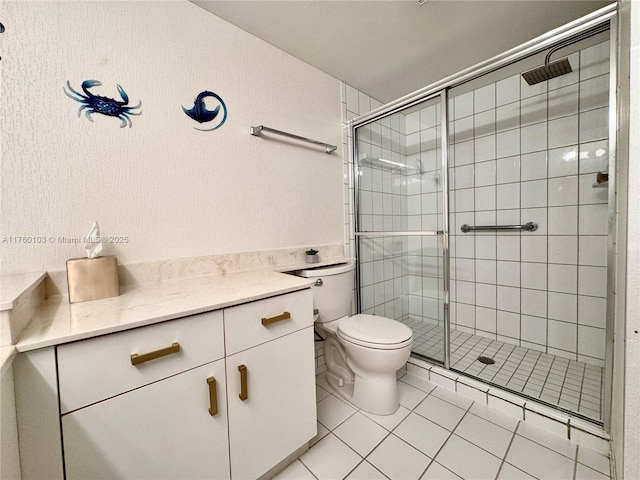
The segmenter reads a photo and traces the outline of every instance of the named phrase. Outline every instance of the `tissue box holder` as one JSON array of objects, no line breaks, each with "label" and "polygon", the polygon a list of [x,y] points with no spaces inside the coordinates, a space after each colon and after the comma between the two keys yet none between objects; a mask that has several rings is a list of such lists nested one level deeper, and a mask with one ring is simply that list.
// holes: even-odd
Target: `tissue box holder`
[{"label": "tissue box holder", "polygon": [[103,256],[105,257],[87,258],[80,258],[70,259],[66,262],[69,299],[69,303],[76,303],[112,297],[119,296],[118,265],[116,256]]}]

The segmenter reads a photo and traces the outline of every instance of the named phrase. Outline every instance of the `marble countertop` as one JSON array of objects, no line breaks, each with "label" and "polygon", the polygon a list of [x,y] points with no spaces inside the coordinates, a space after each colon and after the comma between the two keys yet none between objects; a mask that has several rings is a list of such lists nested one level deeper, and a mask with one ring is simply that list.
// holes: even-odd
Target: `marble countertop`
[{"label": "marble countertop", "polygon": [[46,276],[46,272],[32,272],[30,273],[25,273],[6,275],[1,275],[0,296],[0,311],[10,310],[14,307],[19,297],[37,286]]},{"label": "marble countertop", "polygon": [[307,279],[287,274],[266,270],[233,273],[168,281],[162,283],[132,287],[122,287],[120,296],[69,305],[67,296],[58,296],[45,301],[27,326],[15,347],[18,353],[125,330],[181,317],[218,309],[307,288],[312,283]]}]

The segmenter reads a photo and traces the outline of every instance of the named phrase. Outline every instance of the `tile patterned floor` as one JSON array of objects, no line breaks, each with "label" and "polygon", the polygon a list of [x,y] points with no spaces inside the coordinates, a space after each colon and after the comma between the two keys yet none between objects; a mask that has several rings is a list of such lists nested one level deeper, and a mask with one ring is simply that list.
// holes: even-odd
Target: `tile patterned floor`
[{"label": "tile patterned floor", "polygon": [[[450,334],[451,356],[451,368],[513,391],[535,398],[596,420],[602,420],[602,401],[604,377],[601,367],[478,336],[454,330]],[[403,320],[414,332],[414,352],[435,359],[443,360],[443,334],[441,326],[414,319]],[[481,355],[493,358],[497,363],[490,365],[483,364],[476,360]]]},{"label": "tile patterned floor", "polygon": [[416,376],[407,374],[399,379],[400,409],[392,416],[377,416],[362,411],[345,402],[333,392],[321,373],[317,379],[318,434],[312,441],[311,449],[275,478],[282,480],[287,479],[388,479],[395,480],[416,479],[435,480],[458,479],[490,479],[609,480],[610,465],[607,458],[591,450],[555,436],[449,391]]}]

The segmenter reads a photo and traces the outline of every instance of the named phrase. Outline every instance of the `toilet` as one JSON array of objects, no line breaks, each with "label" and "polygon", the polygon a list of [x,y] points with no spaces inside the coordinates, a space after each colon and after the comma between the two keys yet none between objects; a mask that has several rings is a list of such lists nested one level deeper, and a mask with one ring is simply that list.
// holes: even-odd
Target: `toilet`
[{"label": "toilet", "polygon": [[314,306],[317,311],[315,326],[325,339],[324,344],[324,355],[327,368],[326,379],[329,384],[338,394],[358,408],[371,413],[381,415],[390,415],[396,412],[399,407],[396,372],[405,364],[410,355],[413,338],[412,329],[395,320],[379,316],[364,314],[351,315],[354,282],[355,262],[350,263],[300,270],[296,274],[310,279],[314,282],[312,286]]}]

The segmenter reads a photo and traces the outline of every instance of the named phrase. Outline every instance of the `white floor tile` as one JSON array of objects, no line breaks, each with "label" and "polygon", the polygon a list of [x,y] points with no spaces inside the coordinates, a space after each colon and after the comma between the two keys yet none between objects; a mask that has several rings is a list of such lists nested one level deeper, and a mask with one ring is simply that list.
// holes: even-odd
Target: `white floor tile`
[{"label": "white floor tile", "polygon": [[495,478],[502,460],[459,437],[453,435],[447,442],[436,457],[436,461],[466,480],[471,480],[475,479],[482,480],[491,479]]},{"label": "white floor tile", "polygon": [[387,430],[362,414],[358,412],[335,429],[333,433],[336,435],[363,457],[369,454],[389,433]]},{"label": "white floor tile", "polygon": [[367,461],[363,461],[356,469],[351,472],[347,478],[347,480],[387,480],[387,477],[369,463]]},{"label": "white floor tile", "polygon": [[455,434],[493,454],[500,458],[504,457],[513,436],[513,433],[477,416],[471,414],[467,414],[453,432]]},{"label": "white floor tile", "polygon": [[401,479],[405,480],[414,479],[419,479],[427,467],[430,461],[428,457],[417,450],[394,435],[390,435],[366,458],[369,462],[391,479]]},{"label": "white floor tile", "polygon": [[317,409],[318,421],[330,430],[332,430],[356,412],[356,409],[339,399],[334,395],[330,395],[317,403]]},{"label": "white floor tile", "polygon": [[610,477],[579,463],[578,462],[576,470],[575,480],[609,480]]},{"label": "white floor tile", "polygon": [[361,461],[361,457],[335,436],[333,434],[329,434],[321,440],[310,450],[300,457],[300,461],[311,471],[316,478],[321,479],[342,479]]},{"label": "white floor tile", "polygon": [[535,478],[528,474],[505,462],[502,466],[498,475],[497,480],[535,480]]},{"label": "white floor tile", "polygon": [[453,430],[465,413],[465,410],[458,407],[437,397],[430,395],[417,407],[416,406],[415,412],[436,423],[449,430]]},{"label": "white floor tile", "polygon": [[410,412],[410,410],[402,406],[400,406],[398,410],[392,415],[377,415],[362,411],[363,414],[385,428],[390,431],[394,429]]},{"label": "white floor tile", "polygon": [[427,396],[427,392],[426,392],[407,383],[400,381],[398,384],[398,391],[400,404],[409,409],[413,409]]},{"label": "white floor tile", "polygon": [[318,385],[316,385],[316,401],[319,401],[325,398],[331,393]]},{"label": "white floor tile", "polygon": [[472,406],[469,412],[474,415],[478,416],[512,432],[516,429],[518,423],[517,419],[509,415],[507,415],[494,408],[483,405],[476,402]]},{"label": "white floor tile", "polygon": [[573,460],[575,460],[577,452],[577,444],[524,422],[520,422],[516,431],[517,435],[524,437],[559,453]]},{"label": "white floor tile", "polygon": [[433,458],[451,434],[451,432],[415,413],[411,413],[393,432],[393,433],[431,458]]},{"label": "white floor tile", "polygon": [[434,461],[431,464],[424,475],[422,476],[420,480],[457,480],[461,478],[455,474],[438,463]]},{"label": "white floor tile", "polygon": [[329,432],[329,430],[323,425],[318,422],[317,423],[317,431],[318,431],[317,435],[310,440],[309,445],[312,446],[326,436]]},{"label": "white floor tile", "polygon": [[505,458],[507,462],[533,476],[542,480],[549,479],[547,480],[569,479],[573,478],[574,461],[556,452],[523,437],[516,435]]},{"label": "white floor tile", "polygon": [[311,472],[304,466],[300,460],[297,460],[294,462],[284,470],[274,477],[274,480],[314,480],[315,478]]},{"label": "white floor tile", "polygon": [[[565,480],[609,480],[610,467],[608,458],[596,452],[549,433],[484,405],[473,403],[469,408],[470,400],[453,392],[448,392],[415,375],[405,374],[398,383],[402,404],[395,414],[388,416],[373,415],[359,410],[334,394],[328,392],[323,385],[324,375],[318,376],[318,434],[310,443],[311,449],[279,475],[278,479],[347,479],[401,480],[421,477],[426,480],[465,479],[493,479],[504,480],[536,479]],[[505,461],[500,460],[506,451]]]},{"label": "white floor tile", "polygon": [[610,475],[610,462],[608,458],[602,455],[595,451],[590,449],[583,446],[578,446],[578,454],[577,458],[579,463],[583,464],[608,476]]},{"label": "white floor tile", "polygon": [[333,392],[333,389],[329,384],[326,379],[326,372],[325,372],[316,376],[316,384],[324,389],[329,392]]}]

